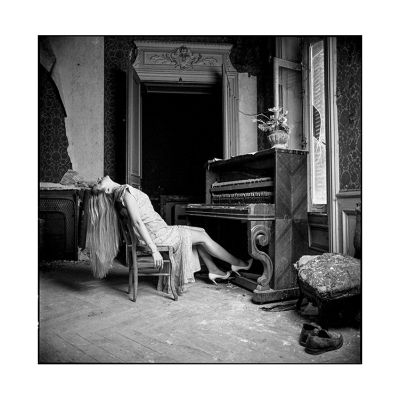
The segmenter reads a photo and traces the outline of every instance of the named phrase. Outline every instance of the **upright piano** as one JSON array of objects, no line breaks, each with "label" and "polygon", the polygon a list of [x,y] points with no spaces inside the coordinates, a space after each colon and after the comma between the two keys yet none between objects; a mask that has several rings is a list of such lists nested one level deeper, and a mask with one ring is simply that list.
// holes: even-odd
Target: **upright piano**
[{"label": "upright piano", "polygon": [[[224,231],[224,222],[235,221],[245,226],[245,230],[230,224],[223,235],[235,235],[246,232],[247,253],[263,266],[257,275],[251,271],[241,272],[241,277],[234,278],[234,283],[253,291],[253,303],[264,303],[289,299],[299,295],[293,263],[301,256],[306,254],[308,245],[307,234],[307,152],[301,150],[269,149],[254,153],[237,156],[224,160],[210,160],[206,166],[206,204],[187,204],[186,213],[190,224],[203,226],[212,221],[220,226],[220,231]],[[234,254],[236,249],[227,249]]]}]

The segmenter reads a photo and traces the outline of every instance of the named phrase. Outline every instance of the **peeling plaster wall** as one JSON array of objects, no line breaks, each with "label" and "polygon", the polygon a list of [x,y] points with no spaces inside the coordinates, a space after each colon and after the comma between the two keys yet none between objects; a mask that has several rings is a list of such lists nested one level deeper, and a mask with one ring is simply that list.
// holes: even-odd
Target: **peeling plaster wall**
[{"label": "peeling plaster wall", "polygon": [[77,171],[85,180],[93,180],[103,175],[104,166],[104,37],[50,37],[51,47],[56,57],[56,61],[53,73],[53,78],[57,85],[66,110],[65,126],[68,142],[68,154],[71,160],[73,170]]}]

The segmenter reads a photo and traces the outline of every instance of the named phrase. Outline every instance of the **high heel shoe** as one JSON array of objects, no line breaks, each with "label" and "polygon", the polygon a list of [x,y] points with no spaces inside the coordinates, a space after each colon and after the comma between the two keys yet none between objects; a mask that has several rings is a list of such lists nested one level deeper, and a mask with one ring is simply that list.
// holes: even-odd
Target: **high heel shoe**
[{"label": "high heel shoe", "polygon": [[213,273],[209,273],[208,276],[210,280],[211,281],[216,285],[218,285],[216,281],[216,279],[226,280],[230,277],[231,273],[231,271],[226,271],[228,272],[224,275],[218,275]]},{"label": "high heel shoe", "polygon": [[253,258],[251,258],[248,262],[246,267],[237,266],[233,265],[231,267],[232,272],[233,272],[238,275],[236,276],[241,276],[239,272],[237,271],[242,270],[246,270],[246,271],[250,269],[252,265],[253,261]]}]

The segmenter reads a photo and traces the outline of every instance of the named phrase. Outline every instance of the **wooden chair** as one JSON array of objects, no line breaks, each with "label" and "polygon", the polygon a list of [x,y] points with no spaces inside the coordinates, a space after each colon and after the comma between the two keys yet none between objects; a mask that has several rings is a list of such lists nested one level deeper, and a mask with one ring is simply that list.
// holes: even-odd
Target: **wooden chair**
[{"label": "wooden chair", "polygon": [[126,209],[121,207],[118,211],[120,226],[122,233],[125,250],[126,265],[129,269],[129,286],[128,293],[131,300],[135,302],[137,297],[138,285],[138,276],[159,276],[157,290],[161,291],[164,277],[168,277],[168,285],[174,300],[178,300],[178,296],[175,288],[174,275],[174,267],[171,260],[173,248],[170,246],[157,246],[158,251],[162,254],[164,260],[162,269],[156,268],[151,257],[151,250],[146,246],[140,244],[134,231],[132,222]]}]

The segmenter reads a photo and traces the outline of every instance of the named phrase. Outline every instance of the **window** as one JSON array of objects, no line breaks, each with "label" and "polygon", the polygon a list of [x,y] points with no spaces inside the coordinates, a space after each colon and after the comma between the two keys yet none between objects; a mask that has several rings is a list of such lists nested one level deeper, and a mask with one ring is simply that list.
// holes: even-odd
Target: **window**
[{"label": "window", "polygon": [[289,149],[302,149],[303,141],[303,126],[302,103],[302,72],[301,63],[294,62],[274,57],[274,73],[274,107],[283,107],[284,109],[289,111],[288,119],[288,123],[290,131],[289,144]]},{"label": "window", "polygon": [[305,86],[304,109],[305,133],[309,155],[309,211],[327,213],[327,161],[326,104],[326,79],[325,66],[326,60],[324,39],[310,41],[306,43],[304,51],[304,78]]},{"label": "window", "polygon": [[324,46],[322,40],[311,45],[310,51],[311,55],[310,60],[311,103],[312,109],[311,129],[312,135],[310,143],[311,177],[312,175],[311,196],[312,205],[326,205],[327,201],[326,172],[326,145],[325,122],[325,99],[324,66]]}]

